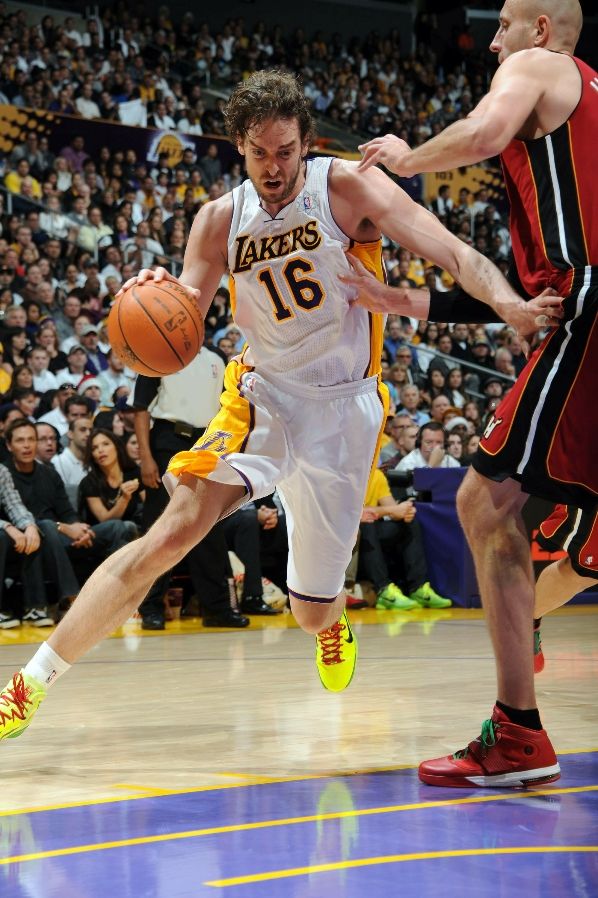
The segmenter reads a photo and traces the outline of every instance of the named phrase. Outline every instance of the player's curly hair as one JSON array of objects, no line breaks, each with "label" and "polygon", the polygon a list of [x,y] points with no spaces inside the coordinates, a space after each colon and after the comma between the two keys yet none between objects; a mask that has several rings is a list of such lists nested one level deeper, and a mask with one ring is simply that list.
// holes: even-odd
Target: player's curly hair
[{"label": "player's curly hair", "polygon": [[310,109],[309,100],[304,94],[300,83],[295,75],[281,70],[256,71],[237,86],[232,93],[224,111],[225,121],[228,133],[233,142],[238,143],[243,141],[249,129],[272,118],[297,119],[299,126],[302,142],[306,140],[311,143],[315,134],[315,125]]}]

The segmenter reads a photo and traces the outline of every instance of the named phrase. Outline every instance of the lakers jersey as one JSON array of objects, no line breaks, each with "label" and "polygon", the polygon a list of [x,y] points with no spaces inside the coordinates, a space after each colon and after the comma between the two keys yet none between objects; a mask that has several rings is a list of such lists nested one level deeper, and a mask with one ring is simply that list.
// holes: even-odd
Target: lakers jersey
[{"label": "lakers jersey", "polygon": [[513,250],[518,273],[525,290],[531,295],[536,295],[549,286],[564,294],[571,292],[575,271],[590,266],[598,266],[598,182],[595,176],[596,138],[598,131],[598,74],[581,60],[574,58],[582,80],[582,91],[578,105],[564,124],[548,135],[532,140],[513,139],[501,155],[507,190],[511,206],[511,233]]},{"label": "lakers jersey", "polygon": [[299,195],[273,217],[263,208],[252,182],[247,180],[233,191],[233,213],[228,243],[228,261],[231,278],[231,300],[233,316],[249,343],[242,362],[254,367],[267,378],[297,385],[328,386],[357,381],[380,372],[384,318],[348,301],[352,292],[341,283],[338,276],[350,272],[346,251],[354,253],[369,270],[382,280],[381,243],[355,244],[340,230],[331,213],[328,192],[328,177],[332,158],[317,158],[307,162],[305,185]]}]

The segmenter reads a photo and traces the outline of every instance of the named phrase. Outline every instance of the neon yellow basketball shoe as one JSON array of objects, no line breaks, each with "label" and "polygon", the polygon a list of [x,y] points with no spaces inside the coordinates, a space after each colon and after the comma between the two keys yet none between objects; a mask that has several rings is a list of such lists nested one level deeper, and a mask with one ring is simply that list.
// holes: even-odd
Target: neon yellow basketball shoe
[{"label": "neon yellow basketball shoe", "polygon": [[357,660],[357,640],[351,628],[345,610],[340,620],[330,628],[322,631],[316,635],[316,662],[321,682],[328,691],[338,692],[344,690],[351,683]]},{"label": "neon yellow basketball shoe", "polygon": [[39,706],[48,693],[42,683],[20,670],[0,693],[0,740],[19,736],[29,725]]}]

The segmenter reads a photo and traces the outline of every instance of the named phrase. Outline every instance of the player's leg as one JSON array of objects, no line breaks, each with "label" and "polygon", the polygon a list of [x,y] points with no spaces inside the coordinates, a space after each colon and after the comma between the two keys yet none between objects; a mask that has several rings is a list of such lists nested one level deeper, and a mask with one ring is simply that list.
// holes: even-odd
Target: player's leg
[{"label": "player's leg", "polygon": [[529,543],[520,511],[526,498],[516,481],[493,482],[470,468],[458,494],[458,512],[473,555],[480,591],[494,650],[498,681],[497,702],[490,720],[484,722],[481,736],[460,753],[420,764],[420,778],[429,784],[455,786],[505,786],[528,782],[545,782],[559,778],[559,767],[548,737],[542,729],[535,699],[531,631],[533,616],[535,588]]},{"label": "player's leg", "polygon": [[123,623],[138,606],[156,578],[176,564],[210,529],[223,511],[236,504],[244,494],[244,488],[202,480],[191,475],[183,475],[180,480],[165,512],[143,537],[125,546],[107,559],[92,575],[83,587],[75,603],[46,643],[39,649],[22,674],[16,675],[0,695],[0,739],[19,735],[26,727],[46,693],[47,687],[73,663],[99,641]]},{"label": "player's leg", "polygon": [[598,583],[598,515],[595,510],[583,510],[571,505],[557,504],[550,515],[541,523],[537,537],[540,546],[550,552],[567,551],[567,556],[547,566],[541,573],[536,584],[536,595],[534,615],[534,669],[537,674],[544,669],[544,658],[540,629],[542,616],[560,607],[577,594]]},{"label": "player's leg", "polygon": [[47,642],[68,663],[73,663],[99,641],[123,623],[139,605],[156,578],[179,562],[187,553],[211,528],[222,512],[240,499],[244,493],[243,489],[205,480],[189,475],[184,475],[175,489],[165,512],[143,537],[129,544],[109,557],[89,578],[71,609]]},{"label": "player's leg", "polygon": [[539,618],[567,603],[573,597],[584,590],[598,583],[598,579],[594,579],[587,576],[582,576],[573,569],[570,557],[566,557],[552,563],[542,570],[537,580],[536,587],[534,617]]}]

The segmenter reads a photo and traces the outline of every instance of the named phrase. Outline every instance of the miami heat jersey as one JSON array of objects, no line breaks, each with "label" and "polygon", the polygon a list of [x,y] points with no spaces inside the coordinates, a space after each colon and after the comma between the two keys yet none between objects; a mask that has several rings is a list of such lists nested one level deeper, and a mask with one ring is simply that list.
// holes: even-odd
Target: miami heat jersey
[{"label": "miami heat jersey", "polygon": [[529,141],[513,140],[502,154],[503,171],[511,205],[511,236],[517,270],[523,285],[529,294],[536,295],[550,285],[562,293],[569,293],[572,287],[574,271],[598,264],[598,182],[595,176],[596,152],[595,140],[598,133],[598,74],[581,60],[575,59],[582,81],[580,101],[568,120],[551,134]]},{"label": "miami heat jersey", "polygon": [[345,254],[349,250],[361,259],[364,265],[382,279],[381,243],[353,244],[335,223],[329,204],[328,178],[332,158],[317,158],[307,162],[305,185],[299,195],[273,217],[263,208],[253,184],[248,179],[233,191],[233,214],[228,243],[228,262],[231,275],[231,301],[234,318],[249,343],[242,360],[268,378],[297,386],[330,386],[357,381],[379,373],[384,323],[383,316],[373,314],[349,301],[350,292],[337,277],[351,270]]}]

